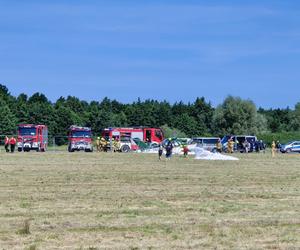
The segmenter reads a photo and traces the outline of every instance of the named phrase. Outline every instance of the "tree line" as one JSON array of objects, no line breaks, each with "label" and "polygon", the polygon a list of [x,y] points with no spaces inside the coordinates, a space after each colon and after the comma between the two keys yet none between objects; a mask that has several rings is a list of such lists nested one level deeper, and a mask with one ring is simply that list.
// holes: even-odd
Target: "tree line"
[{"label": "tree line", "polygon": [[200,136],[221,136],[229,134],[256,134],[265,135],[285,133],[298,133],[300,130],[300,103],[297,103],[293,109],[287,108],[266,109],[262,108],[257,109],[254,103],[250,100],[244,100],[239,97],[228,96],[221,104],[215,107],[203,97],[197,98],[194,102],[188,103],[184,103],[180,101],[172,104],[166,101],[159,101],[150,99],[141,101],[140,98],[129,104],[125,104],[116,100],[112,100],[106,97],[99,101],[94,101],[88,102],[73,96],[61,97],[53,103],[43,93],[36,93],[30,96],[23,93],[18,96],[11,95],[8,88],[4,85],[0,84],[0,134],[16,134],[16,126],[21,123],[44,124],[48,126],[50,135],[57,135],[66,136],[69,126],[74,124],[78,125],[91,127],[95,135],[100,134],[101,130],[106,127],[139,126],[162,127],[167,136],[189,137]]}]

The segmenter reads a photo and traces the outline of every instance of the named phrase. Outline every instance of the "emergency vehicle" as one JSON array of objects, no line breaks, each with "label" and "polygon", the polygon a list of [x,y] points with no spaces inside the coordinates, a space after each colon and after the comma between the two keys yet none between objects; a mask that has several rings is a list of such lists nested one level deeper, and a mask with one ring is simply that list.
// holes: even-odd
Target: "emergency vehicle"
[{"label": "emergency vehicle", "polygon": [[91,128],[87,127],[82,127],[74,125],[73,125],[69,128],[68,141],[69,141],[68,146],[68,150],[69,152],[80,151],[82,150],[86,152],[91,152],[93,151],[92,134]]},{"label": "emergency vehicle", "polygon": [[41,151],[44,152],[47,150],[48,142],[48,130],[47,126],[43,125],[25,124],[20,124],[18,127],[18,135],[17,144],[18,150],[19,152],[24,151],[36,150],[37,152]]},{"label": "emergency vehicle", "polygon": [[102,131],[102,137],[103,137],[108,141],[112,139],[121,141],[121,149],[124,143],[124,150],[121,150],[123,152],[128,152],[130,147],[130,150],[134,151],[138,149],[138,146],[134,143],[132,143],[132,139],[138,139],[144,142],[155,144],[157,144],[161,143],[164,139],[163,133],[161,129],[159,128],[137,127],[128,127],[124,128],[120,127],[116,127],[112,128],[107,128]]}]

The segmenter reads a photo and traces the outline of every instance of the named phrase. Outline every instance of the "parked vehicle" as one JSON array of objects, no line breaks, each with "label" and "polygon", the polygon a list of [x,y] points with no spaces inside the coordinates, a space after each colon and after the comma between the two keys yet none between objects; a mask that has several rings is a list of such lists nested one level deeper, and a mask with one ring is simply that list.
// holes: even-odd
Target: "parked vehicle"
[{"label": "parked vehicle", "polygon": [[281,145],[280,151],[283,153],[287,153],[296,152],[300,153],[300,141],[293,141],[289,142],[287,144]]},{"label": "parked vehicle", "polygon": [[196,147],[200,147],[211,152],[216,152],[217,150],[217,142],[221,139],[217,137],[195,137],[197,138],[192,138],[189,143],[191,145],[196,144]]},{"label": "parked vehicle", "polygon": [[221,141],[223,149],[223,151],[225,151],[226,153],[228,141],[231,138],[234,142],[234,151],[236,151],[245,152],[244,143],[247,141],[249,145],[249,149],[248,152],[252,152],[255,151],[255,148],[257,144],[257,138],[256,136],[246,135],[231,135],[233,136],[228,135],[226,136],[224,136]]},{"label": "parked vehicle", "polygon": [[[112,147],[113,145],[115,140],[119,140],[120,144],[119,146],[119,150],[116,150],[123,153],[127,153],[131,151],[135,151],[139,149],[139,148],[138,144],[134,140],[129,137],[125,137],[117,138],[119,137],[114,137],[111,143],[112,143]],[[108,138],[108,144],[106,146],[106,150],[109,151],[111,150],[111,145]]]},{"label": "parked vehicle", "polygon": [[34,150],[38,152],[40,151],[44,152],[47,150],[48,142],[48,130],[47,126],[43,125],[25,124],[20,124],[18,127],[18,135],[17,144],[18,150],[19,152],[23,151],[27,151]]},{"label": "parked vehicle", "polygon": [[107,128],[102,131],[102,136],[108,140],[112,138],[128,138],[135,139],[137,138],[144,142],[151,143],[157,143],[157,144],[161,143],[164,139],[163,133],[161,129],[159,128],[138,127],[128,127],[126,128]]},{"label": "parked vehicle", "polygon": [[[175,138],[168,138],[163,140],[161,144],[165,149],[167,145],[171,142],[174,148],[175,147],[180,147],[184,144],[181,140],[177,140],[179,139],[177,138],[173,137]],[[154,146],[155,145],[151,146],[154,147]]]},{"label": "parked vehicle", "polygon": [[68,141],[69,141],[68,146],[68,150],[69,152],[80,151],[82,150],[86,152],[91,152],[93,151],[92,134],[91,128],[87,127],[82,127],[74,125],[69,128]]}]

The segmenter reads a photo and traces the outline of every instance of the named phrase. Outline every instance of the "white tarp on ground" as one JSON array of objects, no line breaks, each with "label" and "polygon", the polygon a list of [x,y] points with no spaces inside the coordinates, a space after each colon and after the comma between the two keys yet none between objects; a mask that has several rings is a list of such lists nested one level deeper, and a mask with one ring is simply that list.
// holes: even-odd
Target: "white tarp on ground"
[{"label": "white tarp on ground", "polygon": [[[220,153],[213,153],[202,148],[198,147],[195,145],[189,145],[188,147],[190,151],[188,154],[191,155],[195,155],[195,159],[202,160],[224,160],[222,161],[229,160],[240,160],[237,158],[232,156],[224,155]],[[183,151],[182,147],[174,147],[172,153],[175,155],[183,155]],[[140,152],[144,153],[154,153],[158,154],[158,148],[154,148],[150,149],[147,149],[143,151]],[[165,155],[165,150],[164,153]]]},{"label": "white tarp on ground", "polygon": [[224,155],[219,153],[213,153],[203,149],[203,148],[196,147],[194,150],[196,155],[195,159],[202,160],[239,160],[238,158],[231,156]]},{"label": "white tarp on ground", "polygon": [[158,154],[158,148],[154,148],[150,149],[146,149],[142,151],[136,151],[139,153],[154,153]]},{"label": "white tarp on ground", "polygon": [[[174,147],[172,151],[172,154],[179,155],[183,155],[183,149],[180,147]],[[143,151],[140,152],[144,153],[154,153],[158,154],[158,148],[155,148],[151,149],[147,149]],[[190,155],[194,155],[195,153],[193,149],[192,152],[191,150],[188,154]],[[164,153],[165,155],[165,151],[164,149]]]}]

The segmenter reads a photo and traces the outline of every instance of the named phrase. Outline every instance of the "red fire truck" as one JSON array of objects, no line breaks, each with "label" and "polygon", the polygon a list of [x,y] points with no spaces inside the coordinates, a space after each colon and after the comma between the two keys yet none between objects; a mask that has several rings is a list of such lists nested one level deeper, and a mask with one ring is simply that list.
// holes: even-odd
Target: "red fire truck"
[{"label": "red fire truck", "polygon": [[157,144],[161,143],[164,139],[163,133],[161,129],[159,128],[138,127],[128,127],[126,128],[107,128],[102,131],[102,136],[106,138],[107,139],[112,138],[116,138],[120,140],[120,141],[128,139],[128,138],[133,139],[137,138],[141,140],[142,141],[150,143],[157,143]]},{"label": "red fire truck", "polygon": [[43,125],[24,124],[20,124],[18,127],[18,144],[17,144],[19,152],[24,151],[28,151],[33,150],[45,152],[47,150],[48,142],[48,130],[47,126]]},{"label": "red fire truck", "polygon": [[69,129],[68,140],[69,142],[68,147],[68,151],[71,152],[84,150],[86,152],[91,152],[93,151],[92,134],[91,128],[87,127],[82,127],[74,125],[72,125]]}]

